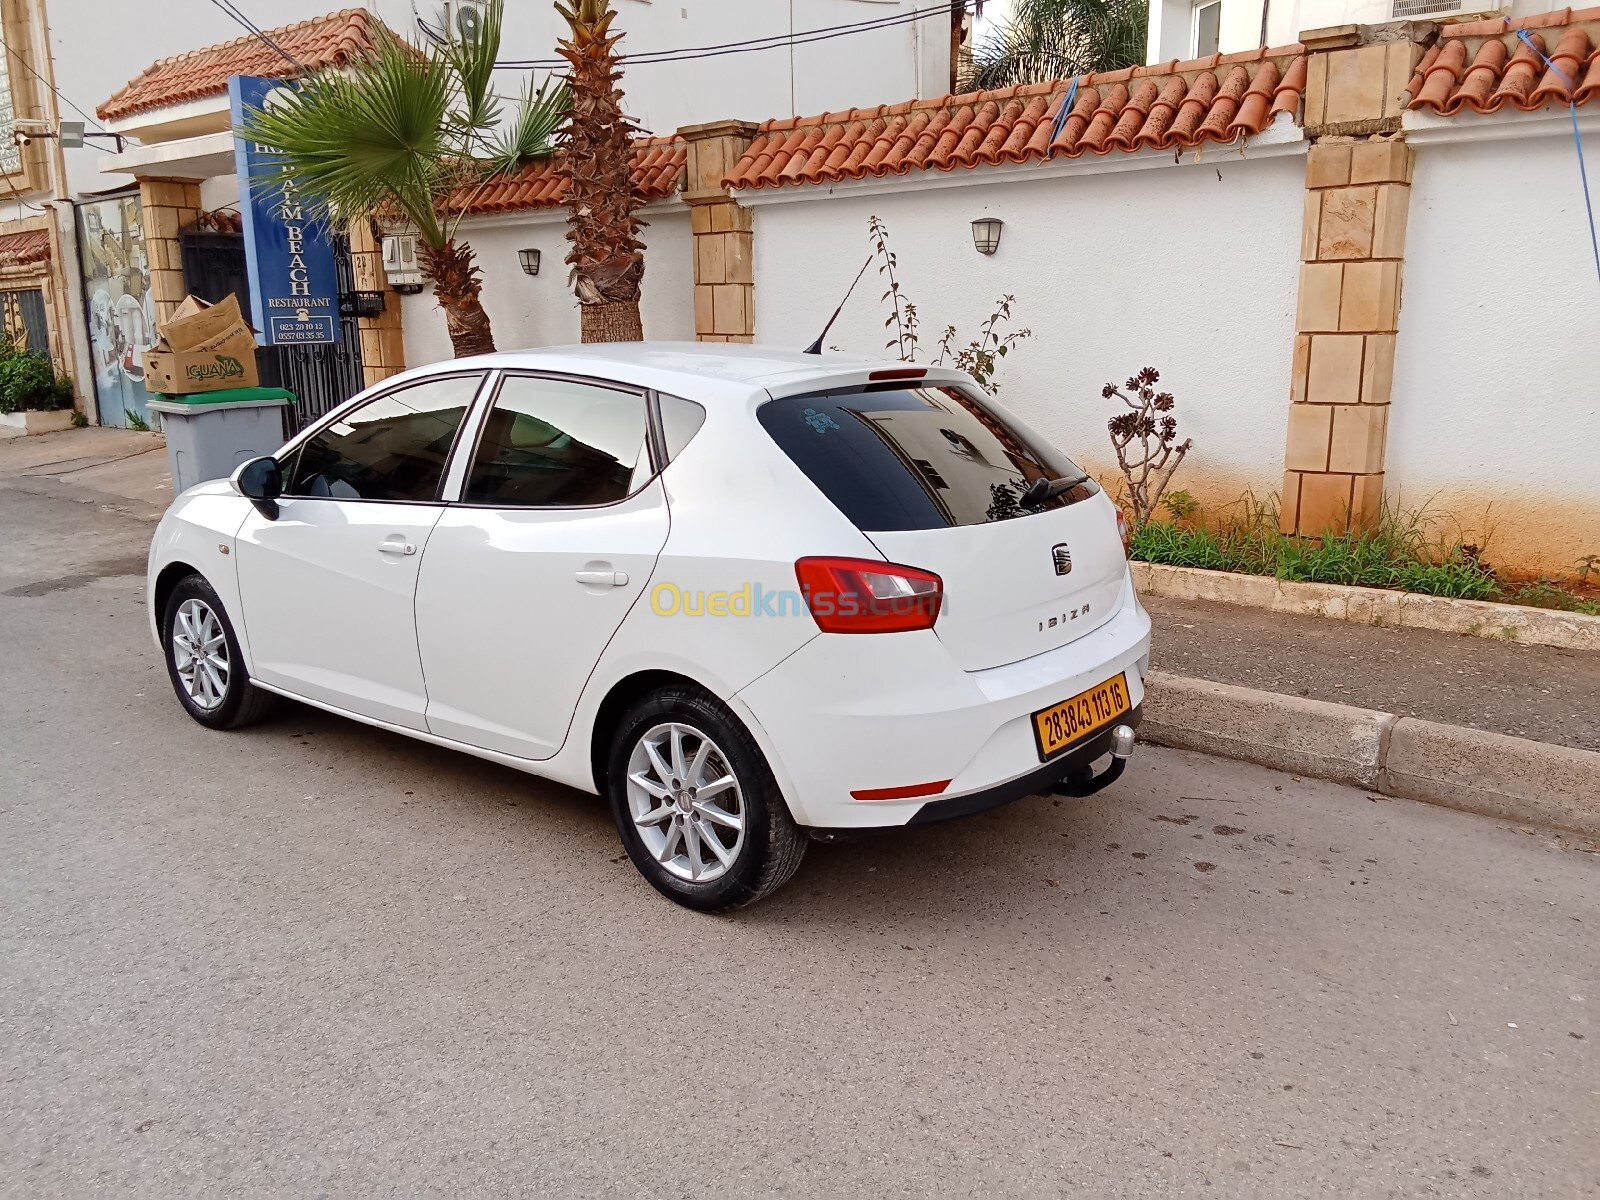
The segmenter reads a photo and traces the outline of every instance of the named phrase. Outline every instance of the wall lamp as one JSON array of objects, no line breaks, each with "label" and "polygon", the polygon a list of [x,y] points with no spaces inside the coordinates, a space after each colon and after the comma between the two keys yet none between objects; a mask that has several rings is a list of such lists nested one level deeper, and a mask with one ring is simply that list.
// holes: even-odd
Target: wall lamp
[{"label": "wall lamp", "polygon": [[540,270],[541,260],[541,251],[535,248],[525,248],[518,251],[518,255],[523,271],[530,276],[537,276]]},{"label": "wall lamp", "polygon": [[1000,243],[1004,223],[1000,218],[986,217],[971,221],[974,245],[978,252],[988,256],[995,254]]}]

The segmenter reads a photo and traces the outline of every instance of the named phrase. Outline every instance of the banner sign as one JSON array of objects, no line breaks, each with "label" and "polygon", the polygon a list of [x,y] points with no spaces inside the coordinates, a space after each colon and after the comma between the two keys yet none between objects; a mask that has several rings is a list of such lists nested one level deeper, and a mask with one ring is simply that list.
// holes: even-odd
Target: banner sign
[{"label": "banner sign", "polygon": [[334,253],[324,222],[312,218],[293,183],[274,179],[273,150],[240,136],[251,112],[269,104],[272,91],[291,86],[287,81],[247,76],[230,76],[228,82],[232,124],[235,131],[235,153],[253,322],[264,345],[328,343],[340,341],[338,282]]}]

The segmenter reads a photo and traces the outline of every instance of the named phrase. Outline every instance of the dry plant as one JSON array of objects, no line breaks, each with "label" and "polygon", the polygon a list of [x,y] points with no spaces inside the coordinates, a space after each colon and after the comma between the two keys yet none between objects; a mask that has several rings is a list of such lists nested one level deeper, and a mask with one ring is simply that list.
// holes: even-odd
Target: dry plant
[{"label": "dry plant", "polygon": [[1142,528],[1156,511],[1176,469],[1193,445],[1192,438],[1176,444],[1177,419],[1171,414],[1176,402],[1171,393],[1155,391],[1160,375],[1154,367],[1145,367],[1119,389],[1113,382],[1104,386],[1102,396],[1119,399],[1131,410],[1110,418],[1108,427],[1133,514],[1135,528]]}]

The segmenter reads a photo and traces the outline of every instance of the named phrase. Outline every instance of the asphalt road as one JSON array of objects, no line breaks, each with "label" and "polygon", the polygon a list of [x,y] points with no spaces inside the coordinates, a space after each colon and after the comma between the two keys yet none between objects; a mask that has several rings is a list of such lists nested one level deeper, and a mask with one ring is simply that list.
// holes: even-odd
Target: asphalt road
[{"label": "asphalt road", "polygon": [[726,918],[700,917],[662,902],[627,865],[605,810],[585,796],[298,707],[248,733],[211,734],[182,715],[145,631],[137,566],[150,527],[113,508],[0,490],[0,1189],[6,1196],[484,1194],[635,1195],[1074,1194],[1574,1196],[1600,1194],[1600,856],[1557,836],[1202,757],[1146,749],[1117,786],[1086,802],[1033,798],[967,822],[814,849],[793,885],[763,905]]}]

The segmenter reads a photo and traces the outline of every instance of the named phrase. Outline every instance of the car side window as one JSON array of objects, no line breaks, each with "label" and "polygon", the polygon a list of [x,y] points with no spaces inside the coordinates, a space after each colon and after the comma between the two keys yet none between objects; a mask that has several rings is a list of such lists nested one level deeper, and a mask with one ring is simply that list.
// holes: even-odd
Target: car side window
[{"label": "car side window", "polygon": [[706,413],[702,406],[694,402],[664,393],[657,393],[657,399],[665,445],[664,449],[667,461],[674,461],[703,425]]},{"label": "car side window", "polygon": [[623,499],[650,477],[651,470],[646,438],[646,407],[643,395],[580,382],[509,374],[503,378],[493,407],[486,417],[463,497],[465,503],[498,507],[559,507],[604,505]]},{"label": "car side window", "polygon": [[289,473],[287,496],[422,502],[435,502],[454,438],[480,384],[482,375],[472,374],[428,380],[376,398],[342,417],[303,444]]}]

